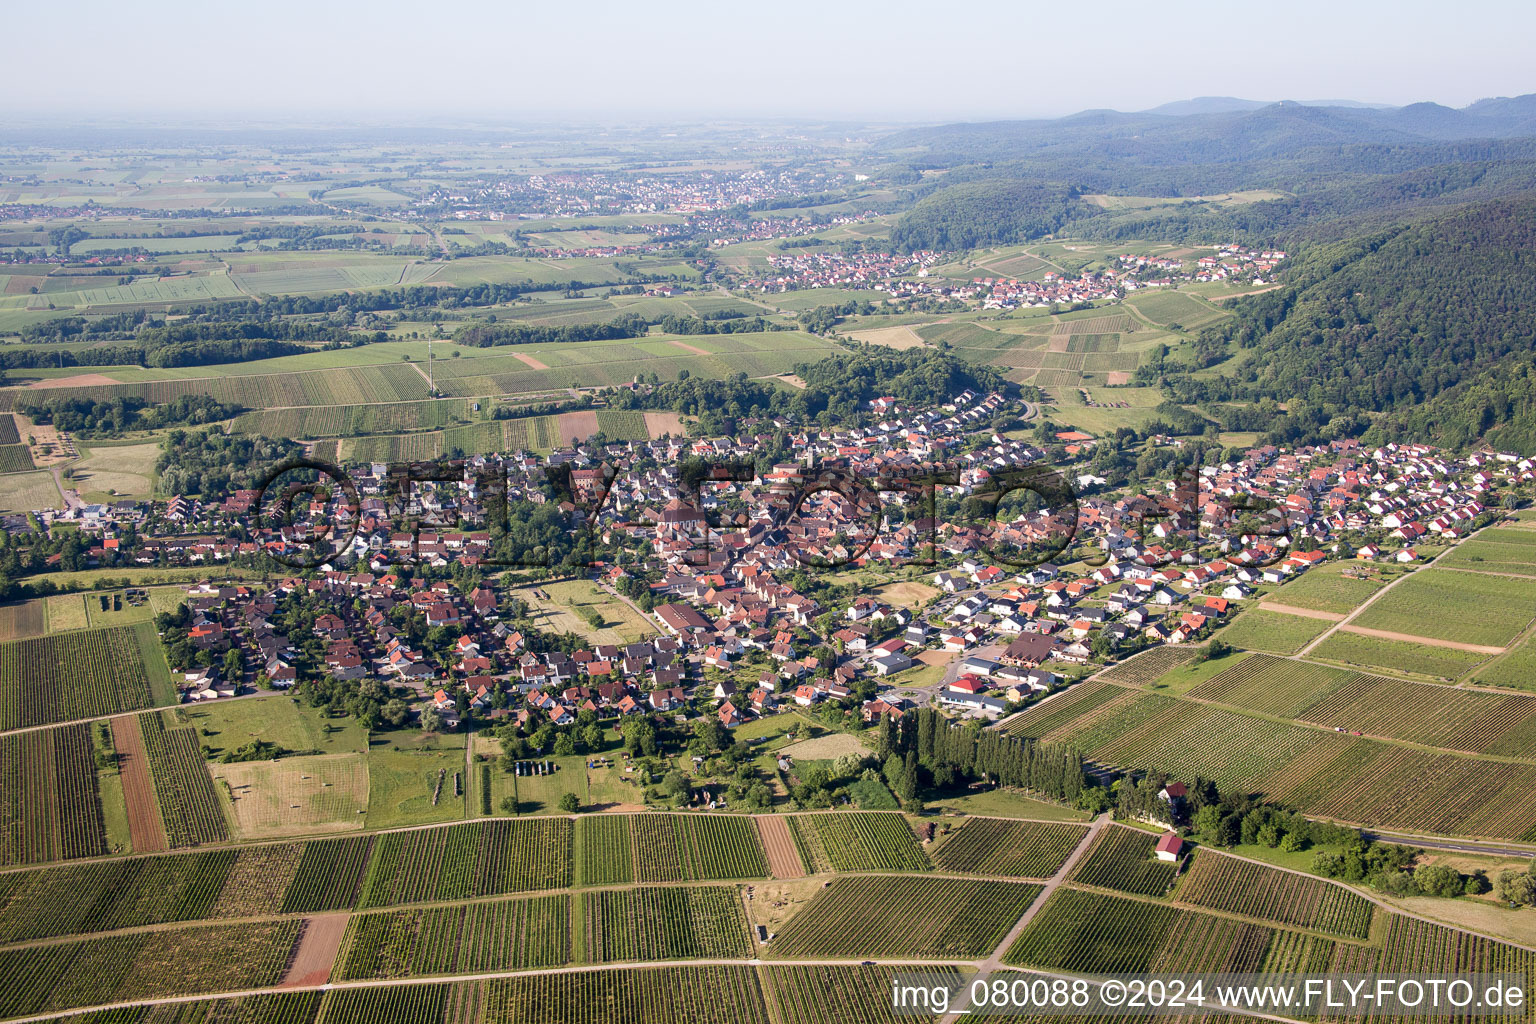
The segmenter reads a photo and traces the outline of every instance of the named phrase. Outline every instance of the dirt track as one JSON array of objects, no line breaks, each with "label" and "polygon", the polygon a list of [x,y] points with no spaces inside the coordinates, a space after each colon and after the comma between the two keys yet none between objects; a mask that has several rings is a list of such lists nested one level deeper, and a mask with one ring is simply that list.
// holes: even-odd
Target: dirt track
[{"label": "dirt track", "polygon": [[157,803],[139,724],[135,716],[121,716],[111,720],[113,743],[119,758],[119,767],[127,808],[129,830],[134,853],[164,852],[169,849]]},{"label": "dirt track", "polygon": [[546,370],[550,368],[547,365],[532,356],[515,352],[510,355],[532,368],[536,370]]},{"label": "dirt track", "polygon": [[803,877],[805,870],[787,822],[781,815],[759,815],[756,820],[761,840],[766,851],[772,876],[777,879],[789,879]]},{"label": "dirt track", "polygon": [[324,984],[329,981],[338,952],[350,918],[348,913],[339,913],[306,918],[292,961],[280,982],[281,987],[298,987]]},{"label": "dirt track", "polygon": [[670,340],[670,344],[697,355],[708,356],[714,354],[707,351],[689,344],[676,340]]},{"label": "dirt track", "polygon": [[1343,621],[1347,616],[1342,614],[1298,607],[1279,603],[1261,602],[1258,608],[1265,610],[1302,617],[1334,622]]},{"label": "dirt track", "polygon": [[1497,646],[1465,643],[1350,625],[1340,626],[1342,631],[1376,638],[1401,641],[1434,647],[1453,649],[1468,652],[1492,655],[1505,653],[1506,648]]}]

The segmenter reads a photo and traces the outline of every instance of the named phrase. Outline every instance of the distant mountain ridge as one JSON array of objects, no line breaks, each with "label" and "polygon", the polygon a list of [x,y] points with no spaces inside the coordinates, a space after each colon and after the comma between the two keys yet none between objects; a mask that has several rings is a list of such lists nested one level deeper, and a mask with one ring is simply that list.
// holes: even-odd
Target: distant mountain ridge
[{"label": "distant mountain ridge", "polygon": [[[1227,97],[1206,96],[1166,103],[1140,112],[1168,116],[1187,116],[1197,114],[1220,113],[1255,110],[1276,102]],[[1396,108],[1389,104],[1376,104],[1344,99],[1293,101],[1305,106],[1333,107],[1388,110]]]}]

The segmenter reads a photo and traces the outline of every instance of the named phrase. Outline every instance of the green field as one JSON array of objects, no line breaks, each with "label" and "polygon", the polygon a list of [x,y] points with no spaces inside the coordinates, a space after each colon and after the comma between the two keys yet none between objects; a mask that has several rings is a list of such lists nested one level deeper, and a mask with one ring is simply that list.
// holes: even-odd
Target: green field
[{"label": "green field", "polygon": [[1272,601],[1297,607],[1338,614],[1347,614],[1356,608],[1386,583],[1378,571],[1363,568],[1345,560],[1325,563],[1306,571],[1298,578],[1284,584],[1270,595]]},{"label": "green field", "polygon": [[1521,526],[1505,526],[1488,529],[1461,543],[1442,557],[1436,564],[1441,567],[1462,568],[1486,572],[1508,573],[1527,576],[1536,576],[1536,531]]},{"label": "green field", "polygon": [[1243,612],[1228,626],[1218,632],[1218,638],[1238,648],[1281,654],[1295,654],[1329,627],[1330,623],[1324,620],[1265,610],[1259,606]]},{"label": "green field", "polygon": [[1488,655],[1410,642],[1372,637],[1339,630],[1313,650],[1310,656],[1368,669],[1376,669],[1416,676],[1449,680],[1458,679],[1476,666],[1488,659]]},{"label": "green field", "polygon": [[1536,616],[1536,579],[1519,579],[1431,568],[1416,572],[1370,606],[1352,624],[1364,627],[1479,645],[1505,646]]},{"label": "green field", "polygon": [[[371,740],[367,753],[369,792],[366,827],[373,829],[456,820],[466,816],[466,795],[454,795],[454,777],[465,772],[464,739],[462,734],[433,735],[399,733]],[[432,798],[441,778],[441,787],[435,805]]]}]

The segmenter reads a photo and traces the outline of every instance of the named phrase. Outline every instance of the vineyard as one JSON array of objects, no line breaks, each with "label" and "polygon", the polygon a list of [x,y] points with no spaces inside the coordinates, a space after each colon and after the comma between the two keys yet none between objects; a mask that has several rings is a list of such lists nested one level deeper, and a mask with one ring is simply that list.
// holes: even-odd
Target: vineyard
[{"label": "vineyard", "polygon": [[1089,715],[1113,702],[1124,703],[1132,699],[1135,692],[1100,680],[1081,684],[1033,705],[1017,716],[1009,720],[1003,729],[1011,735],[1038,739],[1064,725]]},{"label": "vineyard", "polygon": [[0,976],[8,980],[0,989],[0,1017],[20,1016],[114,1002],[125,1002],[161,996],[186,995],[270,987],[280,979],[299,932],[298,920],[265,923],[210,926],[127,933],[97,939],[0,950]]},{"label": "vineyard", "polygon": [[1348,671],[1256,653],[1189,692],[1191,698],[1214,701],[1278,717],[1295,718],[1318,701],[1346,684],[1353,675]]},{"label": "vineyard", "polygon": [[631,832],[631,818],[626,815],[584,816],[576,820],[574,838],[576,854],[576,879],[578,884],[587,885],[620,884],[634,880],[634,861]]},{"label": "vineyard", "polygon": [[1188,645],[1171,646],[1161,645],[1149,649],[1123,662],[1116,664],[1100,674],[1098,679],[1119,683],[1126,686],[1147,686],[1173,669],[1192,662],[1201,652],[1201,648]]},{"label": "vineyard", "polygon": [[483,988],[475,983],[459,984],[438,983],[386,987],[342,989],[329,992],[324,996],[318,1019],[319,1024],[474,1024]]},{"label": "vineyard", "polygon": [[[688,1024],[767,1024],[768,1018],[758,973],[751,967],[677,965],[668,967],[563,973],[502,979],[486,983],[483,1000],[484,1012],[480,1024],[614,1024],[618,1022],[684,1022]],[[442,1017],[400,1015],[381,1018],[324,1018],[322,1024],[436,1024]]]},{"label": "vineyard", "polygon": [[361,909],[416,902],[455,900],[514,892],[565,888],[571,884],[571,821],[565,818],[483,821],[445,827],[388,833],[376,837],[368,870],[357,905]]},{"label": "vineyard", "polygon": [[560,895],[480,902],[459,906],[353,915],[338,954],[336,977],[341,980],[376,979],[459,973],[518,970],[564,965],[571,960],[570,897]]},{"label": "vineyard", "polygon": [[[1536,785],[1536,764],[1500,762],[1399,746],[1225,710],[1218,707],[1095,680],[1029,710],[1009,724],[1013,733],[1071,744],[1099,765],[1138,772],[1161,772],[1185,780],[1200,775],[1227,789],[1258,793],[1290,809],[1370,827],[1515,840],[1536,840],[1536,803],[1527,798]],[[1255,708],[1300,713],[1362,676],[1346,671],[1254,654],[1190,692],[1190,697],[1246,702]],[[1517,750],[1529,733],[1525,718],[1512,722],[1490,709],[1518,706],[1531,698],[1514,695],[1516,705],[1499,703],[1504,695],[1464,691],[1402,683],[1430,690],[1459,706],[1477,706],[1488,712],[1464,722],[1420,723],[1419,728],[1502,751]],[[1403,697],[1382,713],[1397,715],[1403,724],[1419,721],[1419,715]]]},{"label": "vineyard", "polygon": [[1005,955],[1004,961],[1012,965],[1051,968],[1093,974],[1140,973],[1257,972],[1264,968],[1275,929],[1165,905],[1064,888],[1055,892]]},{"label": "vineyard", "polygon": [[1517,694],[1497,694],[1395,680],[1373,675],[1358,675],[1297,717],[1309,722],[1450,749],[1530,758],[1536,750],[1536,696]]},{"label": "vineyard", "polygon": [[589,962],[646,961],[669,959],[700,959],[749,958],[752,954],[740,893],[732,886],[678,886],[599,891],[584,895],[586,958]]},{"label": "vineyard", "polygon": [[104,716],[152,707],[153,702],[138,635],[132,626],[119,626],[93,630],[84,630],[0,643],[0,729],[6,730]]},{"label": "vineyard", "polygon": [[107,852],[90,727],[86,722],[73,725],[0,736],[0,865],[25,864],[102,855]]},{"label": "vineyard", "polygon": [[1363,897],[1337,884],[1204,851],[1200,852],[1178,890],[1176,901],[1358,939],[1368,938],[1375,906]]},{"label": "vineyard", "polygon": [[144,1004],[50,1019],[58,1024],[312,1024],[319,1010],[321,998],[320,992],[289,992],[217,999],[196,1000],[174,1004],[174,1015],[167,1012],[167,1007]]},{"label": "vineyard", "polygon": [[768,948],[768,955],[777,958],[854,958],[870,956],[973,958],[990,954],[1041,891],[1041,886],[1017,882],[905,876],[837,877],[783,927]]},{"label": "vineyard", "polygon": [[[897,1014],[891,1007],[889,969],[870,966],[817,966],[778,965],[761,969],[765,994],[774,1019],[781,1024],[823,1024],[830,1022],[861,1024],[884,1024],[939,1019],[934,1017],[907,1013]],[[958,986],[962,977],[954,967],[932,966],[921,969],[937,983]],[[1012,1017],[1014,1024],[1024,1024],[1024,1017]]]},{"label": "vineyard", "polygon": [[310,913],[346,909],[355,905],[374,840],[372,836],[350,837],[312,841],[305,844],[293,879],[282,900],[282,912],[287,913]]},{"label": "vineyard", "polygon": [[754,823],[750,818],[715,815],[647,814],[632,817],[636,880],[644,882],[670,882],[687,880],[742,879],[768,877],[767,863]]},{"label": "vineyard", "polygon": [[1177,877],[1178,863],[1161,861],[1154,858],[1155,837],[1147,833],[1125,827],[1110,826],[1102,831],[1072,873],[1071,880],[1087,885],[1146,895],[1162,895]]},{"label": "vineyard", "polygon": [[846,812],[842,813],[796,815],[788,817],[788,822],[803,861],[815,873],[831,870],[843,871],[896,870],[926,871],[932,867],[902,814],[876,812]]},{"label": "vineyard", "polygon": [[973,817],[931,854],[936,867],[947,871],[1032,878],[1047,878],[1056,872],[1088,831],[1087,826]]},{"label": "vineyard", "polygon": [[237,858],[234,850],[221,850],[192,854],[105,862],[0,875],[0,942],[11,942],[205,918],[211,916]]},{"label": "vineyard", "polygon": [[196,732],[192,727],[166,727],[163,713],[139,716],[145,748],[167,838],[174,848],[223,841],[229,838],[228,825],[220,806],[218,795],[203,759]]}]

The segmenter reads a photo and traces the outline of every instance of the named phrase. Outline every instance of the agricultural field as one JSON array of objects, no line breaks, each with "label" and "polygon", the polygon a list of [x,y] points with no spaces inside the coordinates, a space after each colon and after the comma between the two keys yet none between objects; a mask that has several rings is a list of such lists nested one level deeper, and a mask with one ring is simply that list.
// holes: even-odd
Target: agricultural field
[{"label": "agricultural field", "polygon": [[195,927],[125,933],[97,939],[0,950],[0,975],[14,982],[0,989],[0,1018],[145,998],[271,987],[280,979],[300,929],[298,919],[260,923]]},{"label": "agricultural field", "polygon": [[165,723],[165,712],[138,716],[145,749],[166,836],[172,847],[190,846],[228,840],[229,831],[218,793],[201,754],[196,731],[190,727],[171,727]]},{"label": "agricultural field", "polygon": [[706,959],[751,958],[752,948],[740,892],[732,886],[649,886],[631,889],[595,891],[584,896],[586,960],[593,963],[679,959]]},{"label": "agricultural field", "polygon": [[0,444],[0,474],[20,473],[32,471],[36,468],[33,462],[29,447],[23,444]]},{"label": "agricultural field", "polygon": [[1425,678],[1454,681],[1490,658],[1490,654],[1468,651],[1405,640],[1389,639],[1356,633],[1347,628],[1338,630],[1310,652],[1308,656],[1366,669],[1376,669]]},{"label": "agricultural field", "polygon": [[1172,885],[1178,875],[1179,863],[1156,860],[1154,853],[1156,836],[1136,829],[1111,825],[1100,833],[1086,854],[1073,870],[1071,880],[1080,884],[1151,896],[1161,895]]},{"label": "agricultural field", "polygon": [[46,609],[46,600],[34,599],[0,605],[0,642],[42,635],[47,628]]},{"label": "agricultural field", "polygon": [[446,827],[387,833],[377,836],[357,904],[362,909],[418,902],[455,900],[523,891],[539,891],[568,887],[572,879],[572,821],[562,818],[537,818],[474,822]]},{"label": "agricultural field", "polygon": [[89,627],[89,618],[84,602],[85,595],[73,593],[53,595],[46,598],[47,626],[48,632],[60,632],[75,629],[83,629]]},{"label": "agricultural field", "polygon": [[209,765],[209,769],[238,837],[247,841],[362,829],[368,804],[369,774],[365,756],[356,752],[330,755],[286,757],[279,760]]},{"label": "agricultural field", "polygon": [[1354,677],[1349,671],[1310,663],[1255,654],[1187,692],[1190,698],[1214,701],[1265,714],[1286,718],[1297,718],[1306,710],[1347,684]]},{"label": "agricultural field", "polygon": [[786,959],[849,958],[891,956],[954,959],[984,957],[993,950],[1041,891],[1041,886],[1019,882],[907,876],[837,877],[789,920],[766,948],[768,957]]},{"label": "agricultural field", "polygon": [[1344,886],[1319,879],[1201,850],[1194,858],[1192,865],[1180,883],[1175,898],[1177,902],[1361,940],[1368,939],[1376,906]]},{"label": "agricultural field", "polygon": [[1365,610],[1352,624],[1368,628],[1477,645],[1504,646],[1531,622],[1536,609],[1536,580],[1427,568],[1414,573]]},{"label": "agricultural field", "polygon": [[1161,290],[1138,292],[1127,300],[1125,304],[1153,323],[1161,327],[1193,331],[1217,321],[1228,315],[1205,301],[1177,291]]},{"label": "agricultural field", "polygon": [[1086,826],[977,817],[967,821],[933,850],[930,856],[938,869],[950,872],[1030,878],[1047,878],[1056,872],[1087,833]]},{"label": "agricultural field", "polygon": [[[762,968],[760,974],[772,1019],[782,1024],[824,1024],[829,1021],[859,1024],[898,1024],[905,1021],[937,1021],[940,1017],[908,1012],[898,1013],[890,1007],[890,973],[888,968],[869,966],[825,966],[776,965]],[[941,965],[925,966],[921,970],[937,983],[958,989],[964,977],[957,969]]]},{"label": "agricultural field", "polygon": [[1358,566],[1349,562],[1335,561],[1325,563],[1308,570],[1297,578],[1285,583],[1270,595],[1269,600],[1279,604],[1342,615],[1353,611],[1387,582],[1378,570]]},{"label": "agricultural field", "polygon": [[1500,526],[1483,530],[1475,536],[1457,545],[1436,562],[1437,567],[1469,569],[1481,572],[1504,573],[1526,576],[1536,576],[1536,532],[1521,526]]},{"label": "agricultural field", "polygon": [[[63,498],[51,472],[43,471],[8,474],[0,478],[0,513],[24,514],[35,510],[64,508]],[[0,404],[3,404],[4,393],[0,391]]]},{"label": "agricultural field", "polygon": [[563,965],[571,960],[570,896],[558,895],[471,903],[464,905],[352,915],[343,939],[333,977],[338,980],[377,979],[461,973],[531,969]]},{"label": "agricultural field", "polygon": [[1302,720],[1370,735],[1399,739],[1441,748],[1523,758],[1536,757],[1536,696],[1497,693],[1407,682],[1379,676],[1359,675],[1298,716]]},{"label": "agricultural field", "polygon": [[841,812],[793,815],[787,819],[803,862],[815,873],[831,870],[842,871],[927,871],[932,867],[903,815],[883,812]]},{"label": "agricultural field", "polygon": [[282,913],[313,913],[352,908],[358,901],[359,892],[364,880],[375,840],[372,835],[312,841],[304,844],[302,855],[295,868],[292,880],[281,900]]},{"label": "agricultural field", "polygon": [[[486,984],[482,1000],[483,1014],[478,1024],[609,1024],[616,1021],[657,1022],[687,1021],[693,1024],[768,1024],[768,1017],[758,973],[753,967],[676,965],[665,967],[549,974],[499,979]],[[386,1024],[397,1021],[441,1021],[442,1008],[405,1015],[403,993],[393,994],[390,1012],[368,1017],[352,1015],[337,1018],[324,1011],[324,1024]]]},{"label": "agricultural field", "polygon": [[623,884],[634,881],[634,856],[632,842],[631,815],[588,815],[576,819],[574,830],[576,884],[585,885]]},{"label": "agricultural field", "polygon": [[[1063,887],[1055,892],[1003,957],[1006,964],[1096,974],[1237,972],[1257,974],[1270,968],[1268,954],[1279,930],[1166,904],[1160,904]],[[1323,939],[1313,954],[1322,958],[1322,950],[1332,953],[1332,944]]]},{"label": "agricultural field", "polygon": [[237,851],[221,850],[39,869],[5,876],[0,889],[0,942],[7,943],[212,917],[235,867]]},{"label": "agricultural field", "polygon": [[707,814],[643,814],[632,817],[636,880],[643,882],[664,882],[692,880],[764,878],[768,876],[767,862],[754,822],[748,817]]},{"label": "agricultural field", "polygon": [[1173,669],[1194,661],[1200,654],[1200,648],[1187,645],[1170,646],[1160,645],[1140,653],[1126,661],[1117,663],[1099,674],[1097,679],[1118,683],[1124,686],[1146,686],[1154,682]]},{"label": "agricultural field", "polygon": [[152,707],[153,703],[143,651],[135,628],[117,627],[108,629],[80,631],[58,636],[44,636],[0,644],[0,729],[12,729],[96,717]]},{"label": "agricultural field", "polygon": [[1477,684],[1504,687],[1513,687],[1536,692],[1536,638],[1528,637],[1511,647],[1504,655],[1492,659],[1478,666],[1471,674],[1468,681]]},{"label": "agricultural field", "polygon": [[1217,637],[1235,647],[1284,655],[1295,654],[1327,629],[1331,624],[1324,620],[1266,610],[1260,606],[1245,610],[1229,625],[1218,632]]},{"label": "agricultural field", "polygon": [[82,723],[63,727],[0,735],[0,867],[104,855],[107,851],[90,725]]},{"label": "agricultural field", "polygon": [[[1095,713],[1099,709],[1108,709],[1132,699],[1132,692],[1120,686],[1097,680],[1079,684],[1050,696],[1025,709],[1022,713],[1008,720],[1002,729],[1011,735],[1034,739],[1043,737],[1059,727]],[[1142,677],[1139,669],[1136,678]]]},{"label": "agricultural field", "polygon": [[467,423],[479,417],[471,410],[469,401],[440,399],[405,403],[277,409],[245,413],[235,418],[231,429],[236,432],[272,437],[302,439],[400,433],[419,430],[439,430],[460,422]]}]

